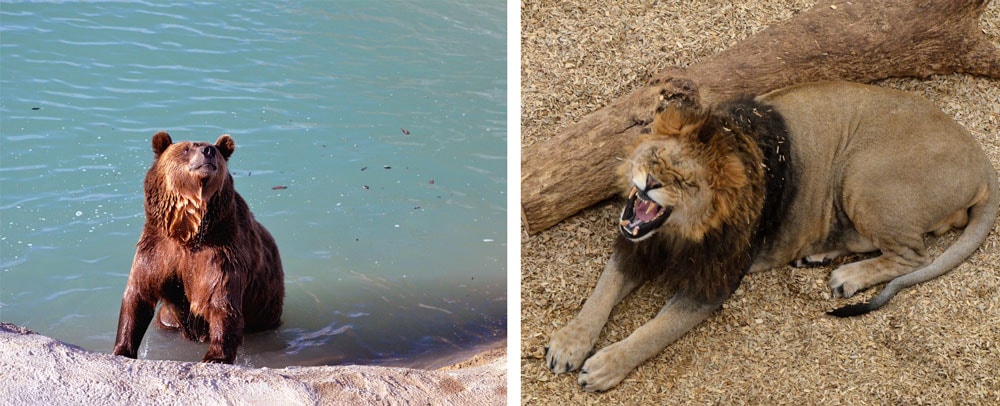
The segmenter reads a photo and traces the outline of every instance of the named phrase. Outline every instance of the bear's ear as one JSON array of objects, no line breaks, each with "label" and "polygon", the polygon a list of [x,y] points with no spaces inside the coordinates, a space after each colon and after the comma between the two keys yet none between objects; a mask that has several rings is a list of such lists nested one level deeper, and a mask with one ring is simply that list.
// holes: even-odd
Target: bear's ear
[{"label": "bear's ear", "polygon": [[163,131],[160,131],[155,134],[152,139],[152,147],[155,157],[157,157],[161,154],[172,144],[172,140],[168,133]]},{"label": "bear's ear", "polygon": [[235,149],[235,143],[229,134],[222,134],[218,139],[215,144],[215,146],[226,160],[231,156]]}]

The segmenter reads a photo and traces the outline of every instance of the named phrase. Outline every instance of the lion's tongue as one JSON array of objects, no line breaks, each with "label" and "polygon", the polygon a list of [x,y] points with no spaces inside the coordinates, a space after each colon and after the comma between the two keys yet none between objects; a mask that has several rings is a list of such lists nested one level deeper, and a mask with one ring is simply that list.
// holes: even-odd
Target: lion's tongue
[{"label": "lion's tongue", "polygon": [[637,195],[637,189],[633,189],[631,196],[631,201],[624,211],[620,222],[622,229],[633,236],[638,236],[641,227],[655,221],[664,214],[664,208],[651,200],[647,200]]},{"label": "lion's tongue", "polygon": [[636,199],[634,206],[634,216],[633,221],[644,222],[652,221],[656,216],[659,211],[660,206],[653,202],[641,199]]}]

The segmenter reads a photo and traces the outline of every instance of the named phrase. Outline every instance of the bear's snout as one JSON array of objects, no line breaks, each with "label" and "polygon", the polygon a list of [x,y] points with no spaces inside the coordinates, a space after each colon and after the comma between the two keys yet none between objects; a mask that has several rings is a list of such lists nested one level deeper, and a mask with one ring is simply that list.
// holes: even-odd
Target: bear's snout
[{"label": "bear's snout", "polygon": [[207,158],[211,158],[216,154],[216,150],[214,146],[209,145],[201,147],[201,153]]},{"label": "bear's snout", "polygon": [[189,171],[196,172],[205,175],[209,175],[215,172],[219,167],[219,152],[214,145],[192,145],[193,152],[190,156],[189,161]]}]

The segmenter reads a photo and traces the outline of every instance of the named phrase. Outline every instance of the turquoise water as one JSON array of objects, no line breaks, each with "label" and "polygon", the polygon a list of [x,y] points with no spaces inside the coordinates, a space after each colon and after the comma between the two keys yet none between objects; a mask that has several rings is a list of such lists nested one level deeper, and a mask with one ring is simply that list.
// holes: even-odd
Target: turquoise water
[{"label": "turquoise water", "polygon": [[[276,331],[247,336],[236,363],[258,366],[369,364],[434,367],[446,362],[449,355],[469,351],[506,335],[506,44],[505,4],[454,0],[426,2],[313,1],[205,3],[169,6],[151,2],[0,3],[0,301],[0,318],[91,350],[111,352],[121,297],[143,221],[142,178],[152,160],[150,137],[164,129],[176,140],[214,141],[220,134],[230,133],[238,144],[229,165],[238,190],[279,245],[287,278],[283,325]],[[140,358],[199,361],[208,345],[185,341],[179,334],[150,328],[141,348]]]}]

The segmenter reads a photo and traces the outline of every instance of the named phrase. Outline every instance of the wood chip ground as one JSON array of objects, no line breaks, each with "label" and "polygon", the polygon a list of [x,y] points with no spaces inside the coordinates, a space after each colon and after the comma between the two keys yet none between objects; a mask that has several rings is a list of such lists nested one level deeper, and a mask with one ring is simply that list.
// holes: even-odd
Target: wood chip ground
[{"label": "wood chip ground", "polygon": [[[958,268],[937,279],[900,292],[887,306],[867,316],[845,320],[829,317],[824,312],[848,302],[870,298],[878,288],[847,301],[831,299],[826,284],[831,267],[803,269],[784,268],[749,276],[723,309],[629,375],[619,387],[602,394],[581,393],[574,374],[554,375],[543,366],[543,349],[550,333],[573,317],[591,291],[610,253],[619,202],[607,202],[586,210],[539,235],[529,236],[522,231],[521,400],[523,404],[791,404],[856,405],[879,404],[1000,404],[1000,222],[982,248]],[[670,66],[686,66],[718,52],[778,21],[784,20],[813,6],[810,1],[538,1],[522,1],[522,119],[522,145],[542,140],[644,82],[653,73]],[[995,167],[1000,168],[1000,81],[960,75],[914,79],[889,79],[876,84],[926,96],[968,129],[983,146]],[[615,309],[597,344],[600,348],[619,340],[655,315],[667,297],[664,291],[645,285]],[[994,1],[980,20],[984,32],[1000,47],[1000,2]],[[929,240],[932,253],[937,254],[954,239],[955,233]]]}]

